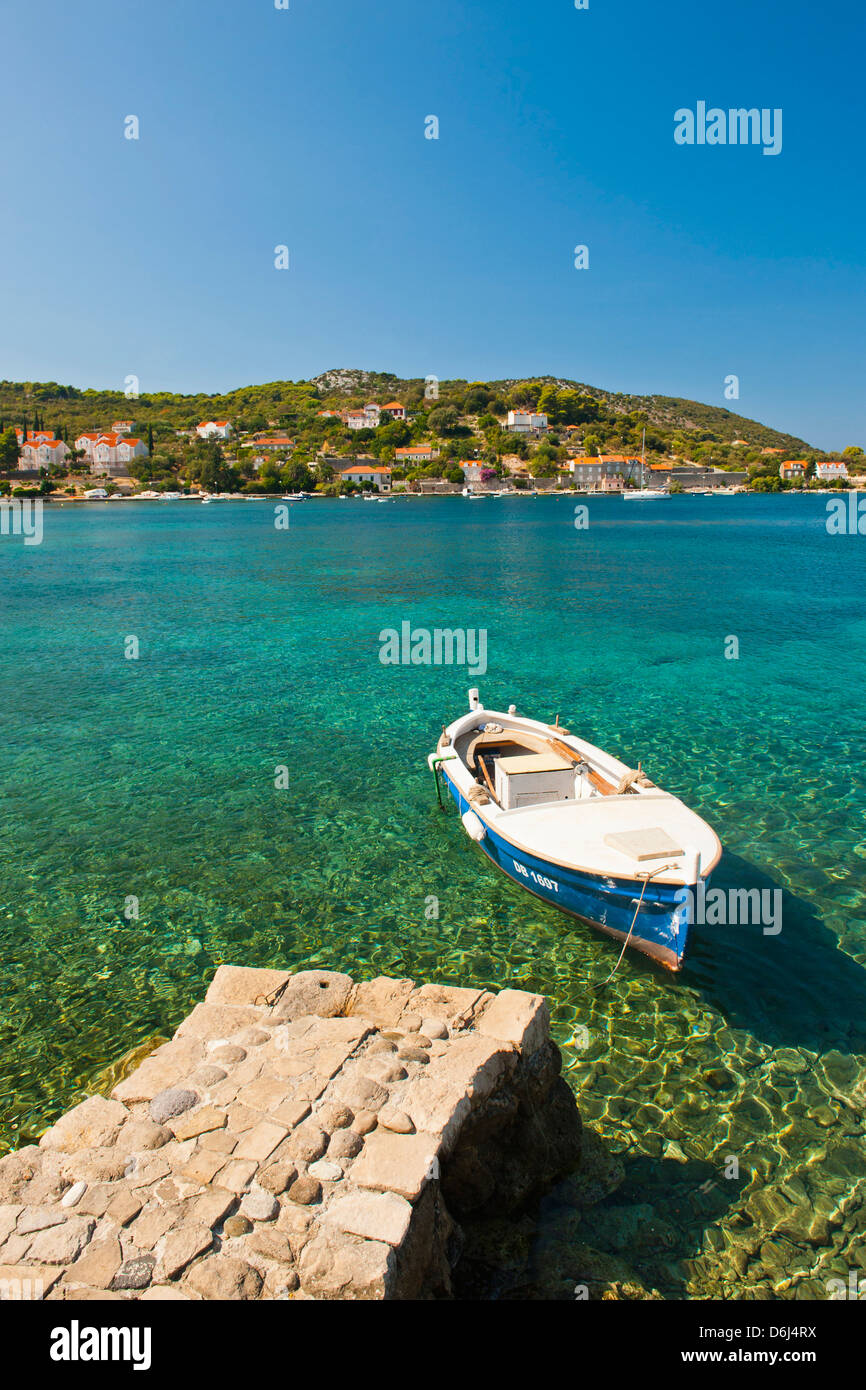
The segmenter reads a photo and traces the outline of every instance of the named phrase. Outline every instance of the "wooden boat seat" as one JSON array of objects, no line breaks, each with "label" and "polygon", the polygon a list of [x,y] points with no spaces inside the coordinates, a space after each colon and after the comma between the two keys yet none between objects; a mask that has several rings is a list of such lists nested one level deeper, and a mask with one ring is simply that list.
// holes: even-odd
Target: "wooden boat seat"
[{"label": "wooden boat seat", "polygon": [[549,752],[551,745],[549,741],[533,734],[520,731],[481,733],[476,736],[469,745],[466,752],[466,764],[473,773],[477,772],[477,755],[483,752],[502,751],[518,749],[524,749],[531,752]]}]

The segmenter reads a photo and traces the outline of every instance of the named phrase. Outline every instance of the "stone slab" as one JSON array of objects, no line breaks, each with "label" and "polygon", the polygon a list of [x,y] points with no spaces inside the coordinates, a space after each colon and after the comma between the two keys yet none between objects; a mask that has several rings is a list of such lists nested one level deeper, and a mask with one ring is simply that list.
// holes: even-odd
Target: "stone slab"
[{"label": "stone slab", "polygon": [[291,978],[290,972],[271,969],[242,967],[221,964],[217,970],[205,996],[205,1003],[209,1005],[220,1005],[266,1007],[265,997],[272,994]]},{"label": "stone slab", "polygon": [[388,977],[378,977],[371,981],[356,984],[348,1011],[350,1015],[363,1018],[381,1029],[395,1027],[414,988],[414,981],[407,979],[396,979]]},{"label": "stone slab", "polygon": [[392,1192],[375,1193],[366,1191],[338,1198],[330,1206],[326,1214],[325,1221],[341,1230],[367,1239],[381,1241],[396,1247],[401,1245],[408,1231],[412,1216],[412,1204],[404,1198]]},{"label": "stone slab", "polygon": [[426,1132],[407,1135],[377,1130],[367,1137],[362,1154],[355,1160],[351,1172],[351,1181],[355,1186],[393,1192],[412,1201],[418,1197],[428,1181],[438,1173],[438,1140]]},{"label": "stone slab", "polygon": [[549,1038],[550,1017],[548,1005],[543,996],[522,991],[507,989],[498,993],[487,1006],[476,1025],[478,1033],[510,1043],[530,1056]]}]

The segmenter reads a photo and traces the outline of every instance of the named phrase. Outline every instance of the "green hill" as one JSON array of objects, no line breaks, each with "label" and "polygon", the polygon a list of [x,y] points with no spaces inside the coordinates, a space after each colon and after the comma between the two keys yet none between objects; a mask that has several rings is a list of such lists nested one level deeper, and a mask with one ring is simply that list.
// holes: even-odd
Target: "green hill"
[{"label": "green hill", "polygon": [[[134,416],[138,425],[151,423],[174,430],[191,427],[203,418],[228,417],[252,428],[299,423],[302,415],[333,405],[342,407],[391,394],[414,410],[426,405],[454,406],[461,414],[502,413],[511,406],[538,405],[540,396],[575,392],[577,397],[601,408],[595,423],[620,424],[627,430],[629,417],[640,416],[662,436],[702,435],[722,444],[741,438],[758,447],[779,447],[797,454],[817,451],[806,441],[716,406],[673,397],[625,395],[561,378],[548,377],[472,382],[457,380],[438,382],[438,401],[425,400],[425,380],[359,370],[335,369],[309,381],[282,381],[243,387],[221,394],[143,393],[133,400],[120,391],[81,389],[56,383],[17,383],[0,380],[0,418],[7,424],[20,424],[24,416],[32,426],[34,412],[48,428],[65,429],[68,435],[91,429],[108,427],[114,418]],[[594,423],[577,419],[560,423]]]},{"label": "green hill", "polygon": [[[806,441],[720,407],[673,397],[628,395],[557,377],[478,381],[399,378],[394,374],[339,367],[308,380],[249,385],[222,394],[143,393],[130,398],[121,391],[82,389],[53,382],[0,382],[0,442],[10,427],[51,429],[71,445],[82,432],[109,428],[117,418],[133,419],[132,432],[151,443],[151,457],[131,465],[138,479],[164,486],[209,479],[254,490],[265,485],[304,487],[315,484],[308,468],[324,453],[333,460],[319,468],[315,481],[328,486],[334,477],[334,456],[372,455],[395,468],[395,477],[443,476],[458,482],[464,460],[482,461],[501,476],[507,471],[502,459],[518,453],[535,477],[554,477],[572,452],[639,454],[644,436],[650,462],[675,460],[777,477],[779,455],[761,451],[778,449],[784,457],[817,458],[822,454]],[[381,428],[350,431],[338,417],[322,414],[375,401],[381,405],[395,399],[405,406],[410,419],[394,422],[383,416]],[[509,408],[530,408],[546,413],[554,432],[544,438],[516,436],[502,428]],[[206,419],[229,419],[236,434],[225,450],[194,440],[194,426]],[[269,429],[291,437],[291,443],[269,454],[266,466],[255,459],[259,449],[249,435]],[[437,460],[401,470],[395,451],[405,445],[433,444]],[[18,462],[14,438],[7,433],[2,447],[7,478]],[[88,473],[81,458],[73,460],[73,473]]]}]

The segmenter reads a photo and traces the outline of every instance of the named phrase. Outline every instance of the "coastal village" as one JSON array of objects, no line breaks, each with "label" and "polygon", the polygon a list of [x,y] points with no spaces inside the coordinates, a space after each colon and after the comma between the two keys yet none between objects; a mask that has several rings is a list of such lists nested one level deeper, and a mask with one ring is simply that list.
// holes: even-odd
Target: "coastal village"
[{"label": "coastal village", "polygon": [[866,456],[858,445],[846,449],[838,459],[810,453],[794,459],[785,448],[759,442],[765,427],[756,426],[757,440],[738,437],[724,442],[709,430],[659,431],[645,411],[602,411],[597,401],[570,389],[537,383],[521,383],[511,394],[526,403],[510,403],[482,383],[471,384],[463,396],[398,398],[386,393],[358,404],[321,404],[318,388],[295,408],[266,419],[248,414],[202,419],[176,429],[148,402],[133,400],[129,418],[89,420],[90,428],[78,429],[62,423],[48,425],[38,410],[19,424],[0,418],[0,492],[20,496],[35,491],[73,499],[249,495],[457,494],[470,495],[563,491],[609,495],[640,488],[675,493],[810,490],[855,486],[866,477]]}]

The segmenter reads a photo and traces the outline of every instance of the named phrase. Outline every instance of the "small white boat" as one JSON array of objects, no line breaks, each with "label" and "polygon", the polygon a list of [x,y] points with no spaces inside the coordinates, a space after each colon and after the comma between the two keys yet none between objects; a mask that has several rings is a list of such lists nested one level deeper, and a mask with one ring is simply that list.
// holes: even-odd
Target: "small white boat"
[{"label": "small white boat", "polygon": [[641,484],[639,489],[623,489],[621,494],[624,500],[655,500],[671,496],[668,489],[645,487],[646,462],[645,439],[646,431],[644,427],[642,439],[641,474]]},{"label": "small white boat", "polygon": [[469,692],[470,710],[445,727],[428,764],[438,780],[440,772],[458,807],[465,832],[506,875],[533,894],[592,925],[675,971],[681,969],[700,883],[706,887],[721,855],[721,844],[713,829],[676,797],[653,784],[644,773],[556,725],[518,716],[513,705],[505,712],[484,710],[476,688]]}]

